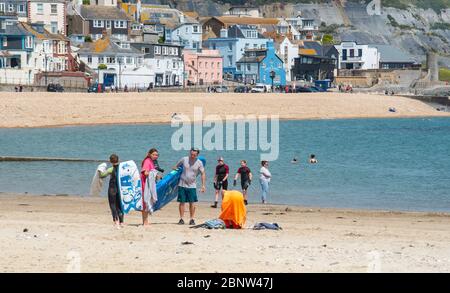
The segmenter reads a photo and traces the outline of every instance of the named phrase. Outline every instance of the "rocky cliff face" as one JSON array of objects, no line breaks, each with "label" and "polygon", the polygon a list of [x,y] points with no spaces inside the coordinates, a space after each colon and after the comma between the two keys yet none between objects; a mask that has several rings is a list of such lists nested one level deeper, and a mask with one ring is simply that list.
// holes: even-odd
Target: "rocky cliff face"
[{"label": "rocky cliff face", "polygon": [[[356,41],[360,43],[369,43],[390,44],[412,54],[420,62],[424,61],[426,52],[431,50],[441,55],[440,64],[450,67],[450,8],[439,12],[430,9],[426,10],[414,7],[410,7],[406,10],[388,7],[381,7],[381,15],[368,15],[366,1],[347,1],[344,7],[336,3],[340,1],[329,1],[325,3],[313,3],[309,4],[301,3],[276,3],[259,6],[265,17],[289,17],[296,16],[300,10],[303,16],[317,19],[319,26],[322,22],[329,27],[334,27],[333,32],[336,40]],[[215,0],[156,0],[152,3],[172,4],[172,6],[185,11],[196,11],[202,16],[213,16],[220,15],[231,6]]]}]

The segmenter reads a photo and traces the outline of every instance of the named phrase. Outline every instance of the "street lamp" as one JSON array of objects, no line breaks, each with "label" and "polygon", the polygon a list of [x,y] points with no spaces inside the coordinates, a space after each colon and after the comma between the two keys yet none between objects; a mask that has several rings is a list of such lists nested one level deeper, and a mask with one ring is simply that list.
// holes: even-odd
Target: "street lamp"
[{"label": "street lamp", "polygon": [[276,75],[275,71],[273,69],[270,73],[270,76],[272,83],[271,89],[273,93],[274,91],[274,79]]}]

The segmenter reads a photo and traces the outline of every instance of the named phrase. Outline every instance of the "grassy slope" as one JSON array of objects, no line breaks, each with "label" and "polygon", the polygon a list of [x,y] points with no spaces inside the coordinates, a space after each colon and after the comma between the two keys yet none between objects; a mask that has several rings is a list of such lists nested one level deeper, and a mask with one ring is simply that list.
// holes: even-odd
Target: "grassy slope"
[{"label": "grassy slope", "polygon": [[450,69],[446,68],[441,68],[440,71],[439,77],[441,81],[445,81],[450,82]]}]

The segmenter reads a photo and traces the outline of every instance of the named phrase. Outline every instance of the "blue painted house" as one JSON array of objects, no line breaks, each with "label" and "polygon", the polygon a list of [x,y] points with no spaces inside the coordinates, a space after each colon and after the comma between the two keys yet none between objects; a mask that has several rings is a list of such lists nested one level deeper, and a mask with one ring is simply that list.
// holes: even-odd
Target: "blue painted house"
[{"label": "blue painted house", "polygon": [[282,85],[286,85],[286,73],[283,64],[283,60],[276,54],[273,41],[268,41],[266,47],[262,49],[246,49],[242,58],[237,63],[236,79],[241,80],[248,84],[262,83],[268,85],[272,85],[271,71],[275,73],[273,80],[274,86]]},{"label": "blue painted house", "polygon": [[214,50],[218,50],[223,59],[223,78],[229,80],[236,80],[240,77],[237,73],[236,62],[240,60],[244,55],[246,49],[256,49],[265,48],[268,39],[259,33],[256,26],[246,25],[234,25],[226,29],[221,29],[219,38],[210,38],[204,41],[204,47]]}]

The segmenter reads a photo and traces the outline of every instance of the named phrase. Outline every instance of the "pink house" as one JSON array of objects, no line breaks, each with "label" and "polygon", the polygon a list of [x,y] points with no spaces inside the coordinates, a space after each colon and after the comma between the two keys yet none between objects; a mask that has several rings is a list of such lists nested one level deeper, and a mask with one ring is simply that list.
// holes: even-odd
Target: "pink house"
[{"label": "pink house", "polygon": [[223,61],[221,56],[218,50],[209,50],[203,49],[202,52],[191,51],[187,50],[184,51],[185,73],[186,75],[185,82],[187,85],[192,84],[200,85],[207,84],[218,84],[222,82]]}]

